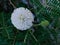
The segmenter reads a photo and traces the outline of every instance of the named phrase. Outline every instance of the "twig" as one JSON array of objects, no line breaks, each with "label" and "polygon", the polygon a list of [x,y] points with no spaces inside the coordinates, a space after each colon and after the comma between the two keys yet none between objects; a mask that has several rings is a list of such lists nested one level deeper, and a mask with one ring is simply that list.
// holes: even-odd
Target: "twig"
[{"label": "twig", "polygon": [[37,43],[38,41],[31,31],[30,29],[29,31],[31,35],[35,40]]},{"label": "twig", "polygon": [[[15,10],[16,6],[11,2],[13,1],[9,0],[10,4],[14,7]],[[15,45],[16,35],[15,37],[12,45]],[[24,44],[26,41],[27,35],[26,35],[24,40]],[[17,32],[18,32],[18,31],[17,30]]]},{"label": "twig", "polygon": [[18,32],[18,29],[15,34],[14,40],[12,45],[15,45],[16,37],[16,36]]},{"label": "twig", "polygon": [[5,27],[5,23],[3,14],[2,14],[3,26],[3,30],[4,28],[7,34],[9,40],[10,38],[10,37],[8,32],[6,28]]},{"label": "twig", "polygon": [[15,45],[16,35],[15,37],[12,45]]},{"label": "twig", "polygon": [[[38,41],[31,31],[32,30],[28,30],[26,34],[24,39],[24,43],[26,43],[26,40],[28,36],[28,31],[37,43]],[[40,43],[38,44],[40,45]]]},{"label": "twig", "polygon": [[15,10],[16,6],[11,2],[13,1],[9,0],[10,4],[14,7]]},{"label": "twig", "polygon": [[[10,28],[14,26],[7,26],[9,27],[5,27],[6,28]],[[4,27],[0,27],[0,29],[3,29]]]},{"label": "twig", "polygon": [[24,43],[26,43],[26,40],[28,36],[28,30],[27,32],[24,39]]},{"label": "twig", "polygon": [[[39,41],[37,39],[31,31],[30,29],[29,31],[31,35],[35,40],[37,42]],[[41,45],[40,42],[39,45]]]},{"label": "twig", "polygon": [[8,31],[7,32],[6,28],[4,28],[7,34],[8,38],[9,40],[10,38]]},{"label": "twig", "polygon": [[41,0],[38,1],[45,7],[50,7],[47,5],[47,1],[45,0],[43,0],[39,1]]}]

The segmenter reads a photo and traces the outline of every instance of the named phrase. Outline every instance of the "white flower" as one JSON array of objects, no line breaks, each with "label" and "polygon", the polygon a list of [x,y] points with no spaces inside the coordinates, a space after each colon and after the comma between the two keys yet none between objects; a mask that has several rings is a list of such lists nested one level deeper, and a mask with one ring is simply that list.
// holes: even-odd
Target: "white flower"
[{"label": "white flower", "polygon": [[30,10],[26,9],[28,8],[21,7],[16,9],[15,9],[12,14],[11,17],[11,21],[12,23],[17,29],[22,30],[26,30],[30,28],[32,28],[30,27],[34,24],[32,22],[34,21],[34,17]]}]

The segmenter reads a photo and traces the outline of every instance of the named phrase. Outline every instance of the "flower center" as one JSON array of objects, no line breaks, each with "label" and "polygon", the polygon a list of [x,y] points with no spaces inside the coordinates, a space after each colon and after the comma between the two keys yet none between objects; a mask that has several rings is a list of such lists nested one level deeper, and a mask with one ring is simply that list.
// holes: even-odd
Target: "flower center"
[{"label": "flower center", "polygon": [[22,21],[23,23],[24,19],[25,19],[23,15],[20,16],[20,21]]}]

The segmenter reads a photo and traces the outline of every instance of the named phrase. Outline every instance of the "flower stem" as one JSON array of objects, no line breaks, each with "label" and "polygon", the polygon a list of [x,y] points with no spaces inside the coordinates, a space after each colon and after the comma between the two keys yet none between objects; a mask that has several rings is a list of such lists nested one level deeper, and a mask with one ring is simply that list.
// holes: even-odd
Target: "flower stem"
[{"label": "flower stem", "polygon": [[40,26],[40,24],[34,24],[36,25],[32,25],[35,26]]}]

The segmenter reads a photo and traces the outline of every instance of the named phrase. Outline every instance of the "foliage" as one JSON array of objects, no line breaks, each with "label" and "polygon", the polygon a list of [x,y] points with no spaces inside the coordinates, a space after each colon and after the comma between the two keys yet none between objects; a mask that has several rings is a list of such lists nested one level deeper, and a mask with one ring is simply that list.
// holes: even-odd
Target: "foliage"
[{"label": "foliage", "polygon": [[[59,40],[57,36],[58,36],[58,33],[60,33],[59,29],[60,31],[60,1],[58,0],[49,0],[46,2],[47,6],[45,8],[43,4],[42,6],[42,3],[38,0],[29,0],[31,1],[27,4],[26,4],[19,0],[12,0],[12,3],[17,7],[25,7],[31,10],[35,16],[36,18],[34,24],[35,25],[36,24],[40,24],[42,22],[43,22],[42,25],[44,25],[44,27],[40,25],[36,26],[33,26],[34,31],[35,32],[31,33],[28,31],[20,31],[15,28],[12,24],[10,19],[12,11],[14,10],[14,7],[10,4],[9,0],[0,0],[0,45],[57,45],[58,44],[58,40]],[[43,21],[49,21],[47,22],[43,23],[45,22]],[[45,26],[46,24],[48,26]]]}]

